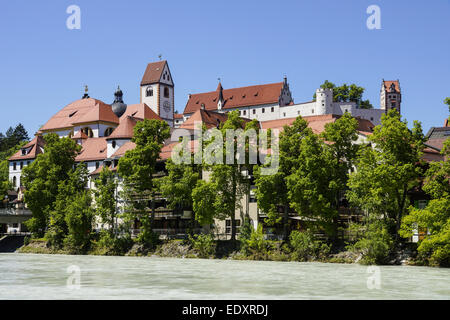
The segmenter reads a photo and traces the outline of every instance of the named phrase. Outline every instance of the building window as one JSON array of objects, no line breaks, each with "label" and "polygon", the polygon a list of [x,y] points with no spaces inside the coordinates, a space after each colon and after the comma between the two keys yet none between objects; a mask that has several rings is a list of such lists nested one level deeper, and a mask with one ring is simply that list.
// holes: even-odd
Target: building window
[{"label": "building window", "polygon": [[286,113],[284,111],[283,116],[284,117],[286,117]]},{"label": "building window", "polygon": [[26,149],[22,149],[21,152],[22,150],[22,155],[26,155],[27,151],[26,153]]},{"label": "building window", "polygon": [[81,130],[81,131],[90,138],[94,137],[93,136],[93,132],[91,128],[90,127],[86,127]]},{"label": "building window", "polygon": [[114,130],[114,128],[112,127],[110,127],[106,129],[104,135],[106,137],[110,136]]},{"label": "building window", "polygon": [[20,162],[20,170],[24,169],[23,168],[23,162]]},{"label": "building window", "polygon": [[114,139],[112,142],[112,148],[116,148],[116,142]]},{"label": "building window", "polygon": [[30,165],[30,161],[27,161],[27,166]]},{"label": "building window", "polygon": [[15,175],[13,178],[12,185],[13,183],[13,187],[17,187],[17,179]]},{"label": "building window", "polygon": [[165,98],[169,98],[169,88],[168,87],[164,87],[164,96]]},{"label": "building window", "polygon": [[146,91],[146,95],[147,97],[152,96],[153,96],[153,88],[151,87],[147,87]]},{"label": "building window", "polygon": [[253,114],[256,114],[256,109],[253,109]]},{"label": "building window", "polygon": [[17,168],[16,162],[14,162],[13,165],[13,170],[15,171]]},{"label": "building window", "polygon": [[314,109],[313,110],[312,108],[311,113],[314,114]]},{"label": "building window", "polygon": [[246,115],[246,110],[245,111],[244,109],[243,114]]},{"label": "building window", "polygon": [[274,107],[271,107],[271,112],[274,112]]},{"label": "building window", "polygon": [[265,113],[265,109],[263,107],[262,109],[262,113]]},{"label": "building window", "polygon": [[393,101],[391,104],[391,107],[395,107],[395,103]]},{"label": "building window", "polygon": [[[226,219],[226,231],[225,229],[226,234],[231,234],[231,219]],[[241,220],[235,219],[235,221],[236,233],[240,233]]]},{"label": "building window", "polygon": [[97,162],[95,164],[97,170],[99,167],[99,162]]}]

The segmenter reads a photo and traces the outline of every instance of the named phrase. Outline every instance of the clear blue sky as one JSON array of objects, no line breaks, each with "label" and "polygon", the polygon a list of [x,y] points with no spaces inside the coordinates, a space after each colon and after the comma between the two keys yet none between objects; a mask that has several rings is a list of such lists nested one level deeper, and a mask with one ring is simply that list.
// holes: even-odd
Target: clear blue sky
[{"label": "clear blue sky", "polygon": [[[283,75],[287,75],[295,103],[309,101],[317,87],[326,79],[335,83],[355,83],[366,88],[365,96],[378,108],[381,79],[399,79],[403,93],[402,112],[410,124],[415,120],[421,120],[425,132],[432,126],[442,126],[448,111],[442,100],[450,94],[450,0],[416,1],[387,0],[273,1],[254,0],[200,1],[145,1],[55,0],[51,1],[3,1],[0,5],[0,104],[1,108],[0,131],[4,133],[9,126],[22,122],[31,135],[62,107],[82,96],[84,84],[88,84],[90,96],[111,104],[115,88],[120,84],[126,104],[139,103],[139,84],[147,63],[158,59],[158,53],[168,60],[175,83],[175,106],[181,112],[184,108],[188,94],[214,90],[219,76],[225,88],[282,81]],[[371,3],[381,7],[381,30],[369,30],[366,26],[366,9]],[[73,3],[81,8],[81,30],[66,29],[67,7]]]}]

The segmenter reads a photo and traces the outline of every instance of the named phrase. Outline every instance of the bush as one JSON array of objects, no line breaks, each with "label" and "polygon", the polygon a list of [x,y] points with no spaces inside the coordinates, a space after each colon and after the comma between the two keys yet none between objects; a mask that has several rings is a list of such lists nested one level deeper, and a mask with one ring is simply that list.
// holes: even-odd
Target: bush
[{"label": "bush", "polygon": [[264,239],[263,229],[260,223],[255,231],[249,222],[246,227],[245,223],[243,227],[243,232],[241,231],[240,241],[241,243],[241,253],[246,256],[252,259],[257,260],[267,260],[270,249],[270,242]]},{"label": "bush", "polygon": [[126,253],[133,245],[133,241],[128,233],[120,237],[116,237],[106,230],[102,230],[100,233],[100,236],[98,240],[93,242],[92,246],[93,248],[92,254],[105,255],[122,255]]},{"label": "bush", "polygon": [[290,235],[290,245],[292,249],[292,259],[298,261],[307,261],[313,259],[323,259],[329,254],[330,250],[330,246],[320,241],[314,239],[314,237],[312,233],[308,231],[304,232],[294,231]]},{"label": "bush", "polygon": [[197,235],[194,235],[193,237],[189,235],[189,240],[193,248],[197,253],[199,258],[208,258],[214,254],[216,248],[216,244],[212,235],[210,234],[201,234]]},{"label": "bush", "polygon": [[360,263],[365,264],[382,264],[386,263],[387,258],[391,250],[393,245],[393,241],[387,230],[386,226],[380,221],[375,222],[370,224],[365,234],[362,239],[358,240],[355,244],[348,247],[349,250],[361,252],[362,256]]}]

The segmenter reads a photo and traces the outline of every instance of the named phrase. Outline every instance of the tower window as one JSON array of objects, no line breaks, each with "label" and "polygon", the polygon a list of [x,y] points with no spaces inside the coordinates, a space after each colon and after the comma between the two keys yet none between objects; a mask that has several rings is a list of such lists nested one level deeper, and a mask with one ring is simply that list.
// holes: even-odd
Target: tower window
[{"label": "tower window", "polygon": [[246,110],[244,110],[243,113],[243,115],[246,115]]},{"label": "tower window", "polygon": [[262,113],[265,113],[265,109],[263,107],[262,109]]},{"label": "tower window", "polygon": [[390,106],[395,107],[395,103],[394,102],[390,104],[392,105]]},{"label": "tower window", "polygon": [[114,139],[112,142],[112,148],[116,148],[116,142]]},{"label": "tower window", "polygon": [[146,95],[147,97],[152,96],[153,96],[153,88],[151,87],[147,87],[146,91]]},{"label": "tower window", "polygon": [[274,112],[274,107],[271,107],[271,112]]},{"label": "tower window", "polygon": [[23,168],[23,162],[20,162],[20,170],[24,169]]},{"label": "tower window", "polygon": [[16,170],[17,169],[16,162],[14,162],[13,165],[13,170]]},{"label": "tower window", "polygon": [[17,179],[15,175],[13,178],[12,184],[13,182],[13,187],[16,187],[17,185]]},{"label": "tower window", "polygon": [[256,114],[256,109],[253,109],[253,114]]},{"label": "tower window", "polygon": [[164,96],[165,98],[169,98],[169,88],[168,87],[164,87]]}]

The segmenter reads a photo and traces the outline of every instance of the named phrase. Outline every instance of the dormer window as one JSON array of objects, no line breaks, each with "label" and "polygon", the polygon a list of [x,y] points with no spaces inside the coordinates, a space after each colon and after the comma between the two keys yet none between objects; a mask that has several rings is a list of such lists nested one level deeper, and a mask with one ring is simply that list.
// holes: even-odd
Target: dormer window
[{"label": "dormer window", "polygon": [[147,97],[152,96],[153,96],[153,88],[151,87],[147,87],[146,91],[146,95]]},{"label": "dormer window", "polygon": [[27,154],[27,150],[24,148],[25,149],[21,149],[22,153],[22,155],[26,155]]}]

